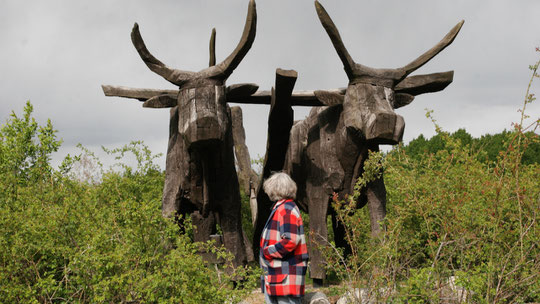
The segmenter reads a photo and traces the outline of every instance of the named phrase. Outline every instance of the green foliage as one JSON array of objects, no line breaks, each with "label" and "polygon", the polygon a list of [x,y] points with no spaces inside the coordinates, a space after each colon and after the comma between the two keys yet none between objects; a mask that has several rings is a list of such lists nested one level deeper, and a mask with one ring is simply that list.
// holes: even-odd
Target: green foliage
[{"label": "green foliage", "polygon": [[[459,302],[480,303],[520,303],[540,301],[540,185],[540,163],[523,161],[528,149],[539,143],[535,132],[539,126],[540,119],[526,125],[525,107],[534,99],[528,90],[522,110],[522,118],[513,131],[504,134],[504,143],[493,162],[486,162],[484,152],[471,148],[470,137],[463,131],[449,135],[436,124],[437,133],[432,150],[418,147],[428,145],[422,137],[409,148],[397,147],[386,155],[371,153],[364,174],[358,181],[355,195],[372,180],[378,177],[383,167],[387,194],[387,216],[383,224],[387,229],[377,237],[370,236],[367,208],[354,210],[354,196],[344,201],[335,201],[333,205],[339,218],[346,228],[346,236],[353,251],[346,259],[338,248],[327,248],[328,266],[338,274],[348,288],[367,288],[372,298],[380,302],[415,303]],[[538,62],[534,67],[532,80],[537,77]],[[426,115],[433,120],[432,113]]]},{"label": "green foliage", "polygon": [[33,107],[28,101],[24,108],[24,112],[22,117],[17,116],[13,111],[10,117],[0,130],[0,180],[4,186],[2,192],[0,192],[0,200],[4,202],[12,202],[17,199],[20,189],[30,184],[39,184],[45,181],[51,177],[52,169],[49,163],[51,153],[57,151],[60,146],[61,141],[56,140],[55,134],[57,131],[53,129],[51,122],[48,120],[46,126],[39,126],[32,116]]},{"label": "green foliage", "polygon": [[[473,154],[477,154],[478,159],[492,164],[496,162],[500,152],[503,151],[514,137],[514,132],[505,130],[500,133],[483,135],[479,138],[474,138],[464,129],[459,129],[455,132],[448,135],[455,140],[459,140],[463,146],[471,149]],[[411,158],[420,158],[427,154],[434,154],[439,151],[447,148],[442,134],[437,134],[428,140],[422,134],[412,140],[406,145],[402,147]],[[522,155],[522,164],[540,163],[540,143],[538,140],[538,134],[531,131],[522,133],[526,137],[529,145]]]},{"label": "green foliage", "polygon": [[[153,161],[157,158],[140,142],[133,142],[119,149],[104,150],[120,161],[113,169],[104,170],[100,162],[88,150],[76,157],[67,156],[59,170],[54,170],[50,165],[50,154],[58,149],[60,144],[50,122],[41,127],[31,118],[32,106],[28,102],[22,119],[13,113],[2,129],[0,135],[0,190],[0,303],[181,303],[220,303],[237,300],[248,292],[255,283],[253,270],[241,268],[234,272],[217,269],[203,261],[199,254],[202,244],[193,243],[188,236],[190,231],[180,232],[178,224],[161,216],[161,199],[164,175]],[[75,171],[84,159],[95,165],[90,167],[99,171],[98,178],[80,178]],[[127,154],[132,154],[138,162],[135,167],[126,166],[122,161]],[[226,261],[231,261],[232,257],[222,249],[212,249]],[[242,288],[233,286],[232,277],[246,279]]]}]

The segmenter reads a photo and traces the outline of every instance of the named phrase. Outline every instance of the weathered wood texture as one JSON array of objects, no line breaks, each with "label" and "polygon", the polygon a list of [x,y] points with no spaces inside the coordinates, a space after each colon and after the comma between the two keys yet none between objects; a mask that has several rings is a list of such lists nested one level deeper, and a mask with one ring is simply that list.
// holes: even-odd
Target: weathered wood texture
[{"label": "weathered wood texture", "polygon": [[242,123],[243,119],[242,110],[238,105],[234,107],[231,107],[232,129],[237,168],[239,182],[241,187],[246,195],[250,195],[252,187],[257,187],[258,183],[258,176],[251,166],[251,159],[248,148],[245,143],[245,131]]},{"label": "weathered wood texture", "polygon": [[252,225],[254,229],[256,222],[258,211],[257,200],[257,196],[256,194],[254,185],[250,185],[250,207],[252,219]]},{"label": "weathered wood texture", "polygon": [[234,159],[232,130],[230,109],[226,102],[228,92],[237,97],[252,93],[258,88],[250,83],[246,86],[235,86],[232,90],[227,90],[225,82],[250,49],[255,37],[256,29],[256,8],[254,0],[250,0],[244,28],[240,41],[234,51],[219,64],[215,64],[215,30],[213,30],[210,42],[210,54],[209,67],[197,72],[185,71],[168,67],[149,52],[140,34],[138,24],[134,25],[131,35],[132,42],[141,58],[148,68],[170,82],[178,86],[178,90],[133,89],[122,87],[103,86],[105,95],[135,98],[145,102],[142,106],[156,108],[171,107],[165,183],[163,192],[162,211],[164,216],[190,215],[195,228],[194,237],[196,241],[206,241],[217,232],[217,224],[221,228],[223,245],[234,255],[234,266],[245,264],[247,260],[253,260],[253,253],[241,225],[240,194]]},{"label": "weathered wood texture", "polygon": [[211,36],[209,46],[209,54],[210,52],[209,61],[209,67],[214,66],[216,63],[215,43],[216,39],[216,32],[215,28],[213,28],[211,34]]},{"label": "weathered wood texture", "polygon": [[106,97],[107,96],[112,96],[130,98],[137,99],[141,101],[145,101],[155,96],[164,95],[171,95],[175,96],[178,94],[178,90],[171,90],[149,89],[142,89],[132,88],[121,86],[102,85],[102,89]]},{"label": "weathered wood texture", "polygon": [[[408,77],[396,85],[395,89],[396,97],[396,102],[393,108],[399,108],[410,103],[414,97],[421,94],[441,91],[449,85],[453,80],[453,70],[448,72],[436,73],[412,76]],[[178,90],[165,90],[132,88],[117,86],[103,85],[103,90],[106,96],[116,96],[137,99],[141,101],[147,101],[153,98],[159,98],[159,101],[145,102],[144,107],[158,108],[175,106]],[[292,93],[291,100],[291,106],[329,106],[343,103],[347,87],[337,89],[306,91],[296,91]],[[227,103],[252,104],[271,104],[271,91],[257,91],[258,87],[256,84],[248,83],[246,84],[235,84],[227,87],[226,94]],[[165,98],[170,99],[165,102]]]},{"label": "weathered wood texture", "polygon": [[[310,256],[310,273],[313,280],[325,279],[324,258],[318,248],[328,244],[327,215],[331,214],[336,245],[347,248],[343,226],[336,219],[335,214],[329,204],[336,193],[341,200],[353,192],[355,183],[364,170],[364,164],[370,151],[379,151],[379,144],[396,144],[401,140],[404,128],[404,119],[394,112],[395,108],[409,104],[413,100],[415,95],[443,90],[452,80],[453,72],[406,77],[411,73],[423,65],[450,44],[454,39],[463,23],[459,23],[434,47],[404,67],[395,69],[376,69],[355,63],[345,47],[337,29],[322,5],[316,0],[315,5],[320,20],[339,56],[349,79],[347,90],[340,89],[327,91],[318,90],[308,95],[307,101],[315,99],[326,106],[313,108],[307,118],[294,124],[290,132],[285,161],[282,168],[296,181],[298,187],[297,204],[310,215],[310,236],[308,242],[308,248]],[[384,228],[380,224],[386,213],[386,190],[382,175],[364,188],[357,202],[359,208],[367,204],[369,208],[372,234],[375,238]],[[288,125],[289,120],[286,116],[281,120],[269,120],[269,138],[267,148],[269,156],[271,147],[279,147],[281,142],[270,136],[270,129]],[[257,221],[255,239],[260,237],[262,221],[269,207],[267,202],[261,197],[259,191],[259,217]],[[271,170],[281,170],[277,164]],[[281,153],[283,149],[277,149],[273,153]],[[296,93],[292,93],[292,100]]]},{"label": "weathered wood texture", "polygon": [[268,131],[266,153],[263,165],[263,171],[257,194],[257,216],[255,222],[255,227],[253,243],[254,252],[258,252],[260,236],[271,211],[274,202],[272,202],[262,188],[263,181],[270,176],[273,171],[279,171],[283,169],[284,165],[286,152],[289,145],[289,136],[294,117],[294,113],[291,104],[291,96],[297,77],[297,72],[293,70],[288,70],[276,69],[275,89],[272,90],[271,106],[268,119]]}]

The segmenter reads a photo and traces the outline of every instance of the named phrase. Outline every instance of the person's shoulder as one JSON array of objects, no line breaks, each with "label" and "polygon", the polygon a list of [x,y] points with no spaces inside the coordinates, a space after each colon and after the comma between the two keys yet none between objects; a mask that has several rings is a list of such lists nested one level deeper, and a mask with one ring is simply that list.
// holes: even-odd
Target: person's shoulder
[{"label": "person's shoulder", "polygon": [[299,215],[299,210],[297,205],[296,204],[293,200],[289,200],[291,201],[286,201],[283,205],[283,209],[296,214],[298,213]]}]

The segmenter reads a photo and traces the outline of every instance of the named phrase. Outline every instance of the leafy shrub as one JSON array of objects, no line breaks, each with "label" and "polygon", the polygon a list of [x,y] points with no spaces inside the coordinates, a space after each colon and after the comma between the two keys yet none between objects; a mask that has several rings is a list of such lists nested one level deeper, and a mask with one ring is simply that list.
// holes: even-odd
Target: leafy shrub
[{"label": "leafy shrub", "polygon": [[[106,171],[96,159],[99,179],[76,179],[73,170],[81,159],[94,159],[91,153],[66,158],[59,171],[50,167],[50,156],[60,145],[50,122],[41,127],[31,118],[32,106],[27,102],[22,119],[13,114],[0,131],[0,184],[0,295],[0,303],[57,303],[61,302],[100,303],[222,303],[236,299],[250,291],[255,282],[249,269],[239,269],[233,273],[210,267],[198,254],[202,244],[193,243],[189,237],[189,230],[181,234],[178,224],[161,216],[161,199],[164,175],[153,161],[156,157],[141,142],[133,142],[119,149],[105,150],[121,161],[130,152],[138,162],[134,168],[121,163]],[[235,287],[230,279],[234,276],[246,278],[245,285]],[[226,261],[233,258],[222,249],[214,249]]]},{"label": "leafy shrub", "polygon": [[[521,161],[528,147],[539,142],[535,132],[539,126],[539,118],[526,126],[526,106],[535,99],[528,89],[520,120],[512,131],[494,163],[481,161],[480,151],[475,151],[459,139],[445,132],[436,124],[437,136],[444,148],[432,153],[428,151],[416,151],[417,155],[413,157],[402,147],[397,147],[386,155],[372,153],[366,164],[364,175],[358,180],[355,195],[344,201],[335,201],[333,205],[346,230],[346,236],[351,246],[351,253],[346,259],[338,248],[329,248],[327,254],[329,268],[337,272],[347,287],[368,288],[371,297],[383,302],[423,303],[444,302],[505,303],[540,302],[540,187],[540,165],[535,162],[525,164]],[[383,224],[387,229],[377,238],[370,236],[367,208],[354,210],[354,198],[367,183],[380,175],[383,167],[387,193],[387,216]],[[533,73],[531,81],[537,76],[539,62],[532,67]]]}]

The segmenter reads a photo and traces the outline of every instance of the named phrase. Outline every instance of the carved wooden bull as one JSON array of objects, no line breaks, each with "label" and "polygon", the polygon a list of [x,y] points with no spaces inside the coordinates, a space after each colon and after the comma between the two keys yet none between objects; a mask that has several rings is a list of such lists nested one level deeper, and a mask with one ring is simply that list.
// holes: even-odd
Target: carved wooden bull
[{"label": "carved wooden bull", "polygon": [[[458,23],[437,45],[404,67],[393,69],[376,69],[355,63],[345,47],[336,27],[320,3],[315,1],[316,11],[342,62],[349,81],[348,88],[328,91],[314,91],[312,95],[321,103],[327,106],[313,108],[307,119],[295,123],[290,132],[289,143],[282,169],[289,173],[298,185],[297,201],[299,206],[309,213],[310,244],[309,248],[310,262],[310,273],[315,282],[319,283],[325,278],[324,261],[316,244],[322,245],[326,244],[327,232],[326,219],[328,214],[333,214],[333,210],[329,207],[333,194],[337,193],[341,199],[352,193],[356,181],[363,171],[363,165],[368,155],[368,151],[379,151],[379,144],[397,144],[402,138],[405,124],[403,118],[394,112],[394,109],[408,104],[413,100],[415,95],[443,90],[452,80],[453,72],[440,73],[407,77],[414,71],[426,63],[451,43],[459,32],[463,22]],[[371,222],[372,233],[376,235],[382,228],[379,223],[385,216],[386,191],[382,177],[369,184],[362,194],[358,202],[358,208],[368,204]],[[335,241],[338,246],[346,247],[343,228],[332,215]],[[264,213],[270,207],[261,198],[256,233],[257,238],[266,217]],[[295,100],[295,92],[291,97],[293,105]]]},{"label": "carved wooden bull", "polygon": [[226,87],[225,82],[250,49],[256,35],[256,8],[254,0],[250,0],[248,8],[248,12],[241,40],[235,49],[224,61],[215,66],[215,31],[213,31],[210,44],[210,67],[197,72],[185,71],[170,68],[154,57],[147,49],[136,23],[131,34],[132,41],[140,56],[149,69],[179,87],[178,91],[172,90],[166,91],[105,86],[103,88],[107,96],[120,96],[145,100],[144,107],[171,107],[169,138],[166,162],[166,176],[163,194],[162,207],[163,215],[169,217],[179,214],[190,214],[196,228],[194,237],[196,241],[205,241],[216,232],[216,222],[223,232],[223,244],[235,257],[234,264],[239,265],[244,263],[252,248],[247,248],[241,224],[239,184],[235,167],[231,126],[231,112],[227,102],[228,95],[234,96],[251,95],[258,87],[250,84],[231,87]]}]

